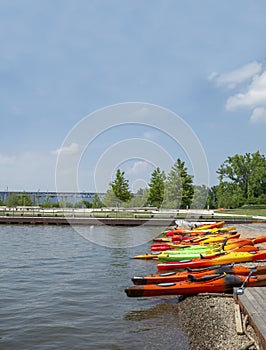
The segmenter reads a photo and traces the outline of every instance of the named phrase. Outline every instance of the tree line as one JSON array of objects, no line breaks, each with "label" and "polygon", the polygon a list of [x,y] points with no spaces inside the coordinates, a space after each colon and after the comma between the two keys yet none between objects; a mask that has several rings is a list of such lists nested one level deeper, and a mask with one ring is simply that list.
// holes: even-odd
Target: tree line
[{"label": "tree line", "polygon": [[154,206],[160,208],[182,209],[191,208],[199,209],[204,208],[236,208],[245,205],[255,205],[266,204],[266,158],[258,151],[254,153],[247,153],[240,155],[229,156],[219,168],[217,172],[219,184],[209,188],[204,185],[193,185],[193,176],[189,173],[184,161],[178,158],[167,175],[158,167],[152,172],[150,181],[147,188],[141,189],[135,194],[131,193],[129,189],[129,182],[125,177],[125,173],[118,168],[114,181],[110,183],[109,188],[103,200],[103,206],[115,206],[119,205],[128,206]]},{"label": "tree line", "polygon": [[[184,161],[178,158],[168,173],[158,167],[153,170],[148,187],[139,189],[134,195],[130,190],[129,185],[129,180],[125,178],[125,173],[119,169],[116,172],[114,180],[109,184],[109,188],[102,200],[97,192],[91,202],[83,201],[75,203],[51,203],[48,197],[46,202],[40,205],[44,207],[90,207],[94,208],[109,207],[139,207],[150,206],[159,208],[180,209],[193,208],[197,209],[208,208],[236,208],[245,205],[255,205],[266,204],[266,158],[258,151],[254,153],[247,153],[240,155],[229,156],[217,170],[219,184],[209,188],[204,185],[193,185],[193,176],[189,173]],[[27,193],[19,194],[14,193],[7,198],[6,203],[0,202],[0,205],[15,206],[29,206],[33,205],[30,197]]]}]

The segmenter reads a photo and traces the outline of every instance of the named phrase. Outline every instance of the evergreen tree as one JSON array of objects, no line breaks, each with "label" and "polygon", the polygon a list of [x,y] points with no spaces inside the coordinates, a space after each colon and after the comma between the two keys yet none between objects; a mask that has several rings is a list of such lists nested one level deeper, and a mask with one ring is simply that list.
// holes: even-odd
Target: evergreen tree
[{"label": "evergreen tree", "polygon": [[125,172],[118,169],[116,173],[116,176],[114,180],[110,185],[114,193],[118,200],[118,202],[125,201],[125,202],[129,201],[132,197],[132,195],[130,191],[129,190],[129,182],[126,178],[125,180]]},{"label": "evergreen tree", "polygon": [[158,208],[161,207],[162,203],[164,199],[165,179],[165,174],[163,170],[162,172],[158,166],[152,173],[151,175],[151,179],[149,185],[149,191],[148,195],[147,204],[150,205],[158,207]]},{"label": "evergreen tree", "polygon": [[187,169],[184,162],[183,162],[178,158],[168,174],[165,186],[165,206],[169,208],[185,208],[190,206],[192,202],[194,191],[193,180],[193,176],[187,173]]}]

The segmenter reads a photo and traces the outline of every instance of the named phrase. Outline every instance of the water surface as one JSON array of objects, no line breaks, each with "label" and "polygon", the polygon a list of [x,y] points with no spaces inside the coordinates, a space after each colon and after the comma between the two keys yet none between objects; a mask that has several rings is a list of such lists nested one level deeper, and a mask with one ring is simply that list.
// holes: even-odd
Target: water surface
[{"label": "water surface", "polygon": [[[70,226],[4,226],[0,227],[0,296],[0,349],[6,350],[61,349],[66,350],[75,349],[84,350],[97,349],[124,350],[147,349],[184,350],[188,349],[187,337],[181,330],[177,309],[177,297],[147,298],[128,298],[124,292],[125,288],[132,284],[131,279],[134,275],[156,273],[156,263],[152,261],[143,261],[131,259],[133,255],[148,252],[151,242],[133,247],[127,247],[131,234],[153,236],[153,228],[126,228],[99,226],[82,228],[83,234],[79,234]],[[93,243],[87,239],[92,232],[94,237],[104,235],[104,246]],[[112,248],[105,246],[110,240]]]}]

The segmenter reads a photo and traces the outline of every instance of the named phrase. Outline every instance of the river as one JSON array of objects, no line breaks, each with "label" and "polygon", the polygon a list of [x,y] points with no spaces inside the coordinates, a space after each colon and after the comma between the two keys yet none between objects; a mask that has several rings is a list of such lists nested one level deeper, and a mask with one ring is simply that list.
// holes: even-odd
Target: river
[{"label": "river", "polygon": [[[105,226],[82,227],[60,226],[1,225],[0,230],[0,274],[1,278],[0,289],[0,350],[44,350],[48,349],[67,350],[90,350],[94,349],[105,350],[148,350],[152,349],[177,350],[185,350],[189,348],[187,335],[181,331],[181,323],[178,316],[177,297],[140,298],[128,298],[123,290],[131,284],[131,276],[156,272],[156,262],[132,259],[133,255],[149,252],[150,239],[155,235],[155,228],[147,227],[126,228]],[[142,237],[139,241],[135,237]]]}]

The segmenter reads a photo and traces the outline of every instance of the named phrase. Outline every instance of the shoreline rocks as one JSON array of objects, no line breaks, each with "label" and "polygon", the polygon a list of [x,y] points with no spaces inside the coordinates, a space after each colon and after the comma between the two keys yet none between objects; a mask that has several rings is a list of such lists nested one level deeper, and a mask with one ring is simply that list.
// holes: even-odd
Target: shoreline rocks
[{"label": "shoreline rocks", "polygon": [[[251,341],[245,334],[241,335],[237,334],[235,316],[235,301],[233,296],[201,296],[199,295],[186,298],[178,304],[178,310],[183,329],[188,335],[190,343],[189,350],[239,350]],[[247,330],[251,335],[254,338],[258,341],[255,333],[252,327],[248,326]],[[249,350],[256,349],[253,345],[249,347]]]}]

